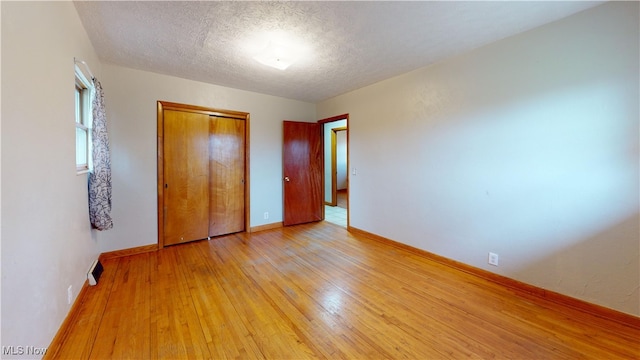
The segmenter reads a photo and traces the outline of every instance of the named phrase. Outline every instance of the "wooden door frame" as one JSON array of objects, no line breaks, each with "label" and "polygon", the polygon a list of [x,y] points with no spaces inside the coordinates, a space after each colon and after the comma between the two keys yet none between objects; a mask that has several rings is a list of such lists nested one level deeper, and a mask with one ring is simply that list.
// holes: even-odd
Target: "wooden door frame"
[{"label": "wooden door frame", "polygon": [[[348,135],[348,127],[344,127],[334,128],[331,129],[331,167],[332,175],[331,173],[332,181],[332,199],[331,206],[337,206],[337,133],[340,131],[347,131],[347,137]],[[348,176],[348,165],[347,167],[347,178]],[[347,192],[348,190],[348,181],[347,183]],[[348,146],[347,149],[348,152]]]},{"label": "wooden door frame", "polygon": [[244,176],[244,204],[245,232],[249,231],[250,227],[250,168],[249,163],[250,157],[249,144],[250,114],[245,112],[212,108],[194,105],[183,104],[164,101],[157,101],[157,178],[158,230],[158,249],[164,248],[164,217],[165,217],[164,204],[164,110],[170,110],[191,112],[205,114],[212,116],[231,118],[245,121],[245,137],[244,141],[245,153]]},{"label": "wooden door frame", "polygon": [[[319,120],[318,123],[323,125],[323,129],[322,133],[323,139],[323,144],[325,143],[324,138],[325,131],[324,130],[324,124],[341,120],[346,120],[346,127],[347,145],[347,195],[347,229],[351,228],[350,227],[350,209],[349,202],[351,185],[350,176],[350,145],[349,114],[347,113],[343,114]],[[325,191],[325,183],[324,185],[325,177],[325,161],[323,161],[323,183],[322,187],[323,195],[323,202],[326,196]],[[336,187],[332,185],[332,201],[337,205],[337,200]],[[332,181],[338,182],[334,179],[334,173],[332,173]],[[332,167],[333,165],[333,158],[332,160]],[[336,134],[333,131],[332,134]],[[333,156],[333,150],[332,152],[332,158]]]}]

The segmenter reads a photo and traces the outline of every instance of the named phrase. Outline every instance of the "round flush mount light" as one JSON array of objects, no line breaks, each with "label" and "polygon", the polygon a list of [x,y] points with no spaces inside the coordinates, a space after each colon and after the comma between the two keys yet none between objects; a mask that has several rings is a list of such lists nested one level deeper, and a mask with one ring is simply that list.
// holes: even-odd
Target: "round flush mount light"
[{"label": "round flush mount light", "polygon": [[296,49],[289,46],[273,42],[269,42],[266,47],[265,47],[253,57],[257,61],[265,65],[276,68],[280,70],[285,70],[299,58],[299,54],[297,53]]},{"label": "round flush mount light", "polygon": [[309,52],[308,48],[303,42],[284,32],[279,31],[277,32],[265,32],[256,36],[251,40],[246,42],[245,48],[252,58],[261,64],[275,68],[283,71],[293,64],[307,57]]}]

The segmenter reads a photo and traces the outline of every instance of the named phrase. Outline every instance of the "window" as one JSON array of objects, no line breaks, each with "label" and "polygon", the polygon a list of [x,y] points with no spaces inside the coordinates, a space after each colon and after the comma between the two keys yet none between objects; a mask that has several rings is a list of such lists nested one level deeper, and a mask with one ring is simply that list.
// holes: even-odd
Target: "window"
[{"label": "window", "polygon": [[75,109],[76,153],[76,169],[77,173],[84,173],[90,170],[90,153],[91,115],[91,96],[92,86],[80,70],[76,67],[75,86]]}]

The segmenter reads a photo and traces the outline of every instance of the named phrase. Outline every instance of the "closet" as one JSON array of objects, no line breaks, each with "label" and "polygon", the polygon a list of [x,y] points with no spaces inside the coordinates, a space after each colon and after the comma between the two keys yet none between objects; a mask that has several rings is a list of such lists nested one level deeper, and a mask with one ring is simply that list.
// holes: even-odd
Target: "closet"
[{"label": "closet", "polygon": [[159,247],[244,231],[248,225],[248,133],[249,113],[217,109],[159,101],[158,108],[158,239]]}]

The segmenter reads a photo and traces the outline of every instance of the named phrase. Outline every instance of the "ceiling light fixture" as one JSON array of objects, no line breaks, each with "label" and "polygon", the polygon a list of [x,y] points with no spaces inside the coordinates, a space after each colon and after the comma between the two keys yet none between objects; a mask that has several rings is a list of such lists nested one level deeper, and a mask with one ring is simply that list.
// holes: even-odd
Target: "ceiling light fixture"
[{"label": "ceiling light fixture", "polygon": [[300,57],[300,52],[295,49],[295,48],[272,42],[269,42],[267,46],[252,58],[265,65],[276,68],[280,70],[285,70]]}]

